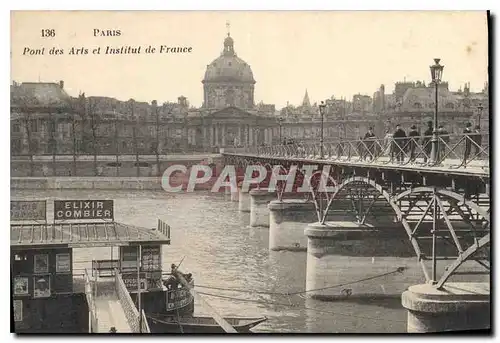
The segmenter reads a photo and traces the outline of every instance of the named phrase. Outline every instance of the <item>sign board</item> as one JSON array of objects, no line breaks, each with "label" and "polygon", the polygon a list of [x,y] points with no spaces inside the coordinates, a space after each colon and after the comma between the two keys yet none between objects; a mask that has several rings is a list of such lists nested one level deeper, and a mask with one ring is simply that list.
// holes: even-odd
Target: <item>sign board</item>
[{"label": "sign board", "polygon": [[46,201],[10,201],[11,215],[11,221],[36,220],[46,220]]},{"label": "sign board", "polygon": [[102,219],[110,220],[114,220],[113,205],[113,200],[54,200],[54,220]]},{"label": "sign board", "polygon": [[142,255],[142,270],[152,271],[161,270],[161,249],[159,245],[157,246],[143,246],[141,251]]},{"label": "sign board", "polygon": [[177,290],[169,291],[167,294],[166,304],[167,306],[167,310],[172,310],[174,309],[183,307],[189,304],[192,300],[192,296],[188,289],[178,289]]},{"label": "sign board", "polygon": [[64,273],[71,272],[71,261],[70,254],[68,253],[64,253],[60,254],[56,254],[56,272],[59,273]]},{"label": "sign board", "polygon": [[[122,274],[122,278],[126,287],[129,292],[136,292],[137,290],[137,273],[132,273],[128,274]],[[147,280],[145,274],[146,273],[140,273],[140,277],[141,291],[146,291],[147,289]]]}]

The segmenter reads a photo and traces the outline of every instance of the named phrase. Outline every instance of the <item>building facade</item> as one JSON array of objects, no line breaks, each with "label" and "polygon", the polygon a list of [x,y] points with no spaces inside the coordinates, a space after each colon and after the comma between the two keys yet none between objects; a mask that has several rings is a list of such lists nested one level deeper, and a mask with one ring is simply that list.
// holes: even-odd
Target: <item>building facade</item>
[{"label": "building facade", "polygon": [[[376,135],[382,139],[386,130],[393,130],[398,122],[407,131],[412,124],[417,124],[422,131],[434,114],[434,85],[423,82],[398,82],[390,95],[382,84],[372,97],[360,94],[354,95],[352,101],[333,97],[325,101],[326,109],[322,117],[317,103],[311,103],[307,89],[299,106],[289,104],[277,112],[274,105],[255,102],[254,95],[256,82],[251,66],[236,54],[233,38],[229,34],[224,39],[221,54],[208,65],[202,80],[203,94],[203,105],[198,108],[191,107],[185,96],[179,96],[176,102],[166,102],[160,105],[154,99],[151,103],[132,100],[123,101],[108,97],[80,95],[76,97],[69,96],[64,89],[64,82],[54,83],[30,82],[19,84],[15,82],[11,85],[11,150],[13,155],[74,154],[158,154],[215,151],[222,147],[267,145],[281,143],[286,137],[296,140],[319,141],[322,125],[324,140],[357,139],[365,134],[369,127],[373,127]],[[468,84],[457,91],[450,91],[447,83],[443,82],[439,87],[439,109],[441,121],[450,133],[461,133],[467,120],[486,129],[489,123],[489,89],[487,83],[481,92],[472,93]]]}]

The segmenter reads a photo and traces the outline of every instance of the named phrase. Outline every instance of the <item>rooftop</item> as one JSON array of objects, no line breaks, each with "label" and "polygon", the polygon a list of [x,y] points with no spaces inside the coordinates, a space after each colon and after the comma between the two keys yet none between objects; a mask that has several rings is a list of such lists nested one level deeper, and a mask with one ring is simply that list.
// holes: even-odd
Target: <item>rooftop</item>
[{"label": "rooftop", "polygon": [[83,223],[29,224],[15,224],[11,223],[11,234],[10,243],[11,247],[24,247],[26,248],[38,246],[65,245],[76,248],[95,247],[104,247],[150,243],[161,244],[170,244],[170,227],[165,227],[150,229],[114,222],[106,222]]}]

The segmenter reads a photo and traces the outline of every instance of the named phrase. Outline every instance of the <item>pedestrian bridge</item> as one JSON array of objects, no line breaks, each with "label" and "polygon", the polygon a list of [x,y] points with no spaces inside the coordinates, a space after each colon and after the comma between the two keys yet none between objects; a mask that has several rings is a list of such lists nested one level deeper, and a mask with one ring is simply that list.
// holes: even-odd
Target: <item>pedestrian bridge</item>
[{"label": "pedestrian bridge", "polygon": [[150,331],[144,312],[141,313],[142,319],[142,324],[139,318],[139,313],[133,302],[120,274],[116,270],[113,278],[95,278],[93,281],[85,269],[85,292],[89,309],[90,324],[89,331],[93,333],[109,333],[111,328],[114,327],[118,333],[149,333]]},{"label": "pedestrian bridge", "polygon": [[[400,225],[404,229],[428,282],[439,289],[454,275],[466,260],[474,261],[488,273],[490,269],[490,165],[489,133],[440,135],[434,141],[429,137],[409,137],[401,139],[377,139],[337,140],[325,142],[301,142],[283,145],[236,148],[226,148],[221,151],[224,164],[242,168],[251,165],[262,165],[267,171],[266,179],[257,187],[267,187],[272,176],[294,174],[302,177],[298,179],[309,184],[310,192],[306,194],[295,193],[296,197],[307,196],[315,205],[318,222],[324,225],[332,213],[347,206],[354,215],[354,221],[361,225],[375,223],[382,217]],[[278,200],[281,201],[288,180],[282,176],[274,185]],[[313,173],[307,173],[303,167],[309,165],[316,166]],[[438,261],[447,265],[442,268],[437,268]],[[323,178],[327,180],[328,189],[323,182]],[[437,275],[437,270],[442,270],[441,275]],[[436,248],[447,245],[447,249]],[[298,190],[295,184],[293,190]]]}]

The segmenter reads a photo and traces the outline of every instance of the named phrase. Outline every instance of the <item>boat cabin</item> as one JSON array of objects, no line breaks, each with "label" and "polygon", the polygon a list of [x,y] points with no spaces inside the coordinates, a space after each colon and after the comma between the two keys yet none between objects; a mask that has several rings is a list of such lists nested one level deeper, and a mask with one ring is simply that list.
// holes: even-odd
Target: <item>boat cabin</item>
[{"label": "boat cabin", "polygon": [[[56,200],[53,205],[54,219],[52,223],[47,223],[47,201],[11,201],[11,278],[15,332],[50,332],[54,333],[89,332],[89,306],[85,291],[85,276],[97,279],[115,275],[116,271],[120,273],[124,283],[135,302],[139,279],[144,311],[160,312],[167,309],[168,293],[162,282],[162,246],[170,244],[170,227],[160,220],[156,228],[150,229],[125,224],[114,221],[113,216],[112,200],[85,200],[83,206],[95,206],[94,213],[85,213],[85,208],[78,214],[77,201]],[[112,252],[114,247],[119,247],[119,256],[115,259],[92,261],[92,270],[84,273],[73,268],[73,249],[83,249],[92,247],[109,247]],[[58,208],[73,209],[61,212]]]}]

